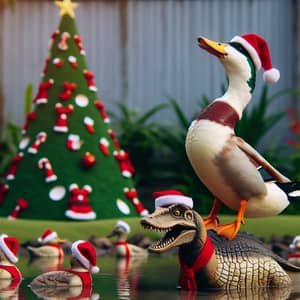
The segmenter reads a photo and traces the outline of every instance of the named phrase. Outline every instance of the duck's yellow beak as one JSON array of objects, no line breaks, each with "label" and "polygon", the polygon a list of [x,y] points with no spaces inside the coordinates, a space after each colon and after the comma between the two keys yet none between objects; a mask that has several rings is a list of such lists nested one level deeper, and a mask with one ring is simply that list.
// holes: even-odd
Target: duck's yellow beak
[{"label": "duck's yellow beak", "polygon": [[226,50],[225,50],[228,45],[227,43],[223,43],[217,42],[212,41],[204,37],[199,37],[198,39],[199,47],[218,57],[219,58],[224,58],[227,54]]}]

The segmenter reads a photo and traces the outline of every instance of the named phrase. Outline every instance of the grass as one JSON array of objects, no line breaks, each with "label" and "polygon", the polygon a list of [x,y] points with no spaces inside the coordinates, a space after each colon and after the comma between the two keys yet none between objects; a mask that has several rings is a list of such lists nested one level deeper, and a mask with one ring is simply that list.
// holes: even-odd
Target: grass
[{"label": "grass", "polygon": [[[92,235],[104,237],[112,230],[117,219],[102,220],[89,222],[55,221],[16,220],[14,221],[8,220],[4,218],[0,218],[1,226],[1,232],[18,238],[20,243],[30,240],[35,240],[45,229],[50,228],[58,233],[61,238],[65,238],[71,241],[82,239],[87,239]],[[300,216],[294,215],[280,215],[276,217],[252,219],[246,219],[245,225],[242,224],[241,231],[246,231],[269,240],[272,235],[282,236],[287,235],[295,236],[300,234]],[[160,234],[148,230],[144,230],[140,225],[140,218],[128,218],[124,220],[131,226],[131,234],[140,232],[145,234],[154,240],[158,238]],[[221,216],[220,219],[222,223],[231,222],[236,217],[232,216]]]}]

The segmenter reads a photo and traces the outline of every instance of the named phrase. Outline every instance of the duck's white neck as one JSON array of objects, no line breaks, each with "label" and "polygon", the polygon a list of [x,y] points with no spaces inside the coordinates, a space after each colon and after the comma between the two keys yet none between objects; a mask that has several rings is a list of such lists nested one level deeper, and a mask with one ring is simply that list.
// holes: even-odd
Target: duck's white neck
[{"label": "duck's white neck", "polygon": [[218,98],[214,101],[222,101],[227,103],[235,109],[235,110],[238,114],[240,119],[241,119],[243,111],[247,105],[250,101],[252,95],[250,91],[250,88],[246,81],[242,78],[241,78],[240,74],[228,74],[229,84],[228,88],[224,95],[219,98]]}]

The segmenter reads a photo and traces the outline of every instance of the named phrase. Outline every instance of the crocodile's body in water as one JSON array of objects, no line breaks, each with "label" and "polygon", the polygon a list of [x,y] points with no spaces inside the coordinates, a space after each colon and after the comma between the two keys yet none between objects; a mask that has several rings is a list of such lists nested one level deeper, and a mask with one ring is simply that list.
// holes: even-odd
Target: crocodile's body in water
[{"label": "crocodile's body in water", "polygon": [[294,266],[265,247],[263,243],[247,233],[240,233],[231,241],[224,237],[218,235],[213,231],[207,231],[200,215],[190,208],[180,204],[175,204],[167,207],[159,207],[150,215],[142,219],[141,223],[144,228],[153,230],[166,232],[165,236],[154,244],[150,246],[149,250],[158,253],[166,251],[174,247],[179,246],[179,260],[181,268],[181,276],[179,280],[179,285],[182,289],[189,290],[198,290],[208,288],[231,289],[237,289],[249,287],[271,287],[288,286],[292,283],[290,278],[284,269],[291,271],[300,271],[299,267]]}]

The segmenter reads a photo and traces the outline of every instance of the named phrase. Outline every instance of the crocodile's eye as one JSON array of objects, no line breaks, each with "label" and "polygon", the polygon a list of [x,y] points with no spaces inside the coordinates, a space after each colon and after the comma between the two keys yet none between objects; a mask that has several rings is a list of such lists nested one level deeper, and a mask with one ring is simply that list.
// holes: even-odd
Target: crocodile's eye
[{"label": "crocodile's eye", "polygon": [[190,221],[193,219],[193,215],[191,211],[187,211],[185,214],[185,218]]},{"label": "crocodile's eye", "polygon": [[181,215],[181,211],[178,209],[176,209],[173,211],[173,215],[177,217],[179,217]]}]

